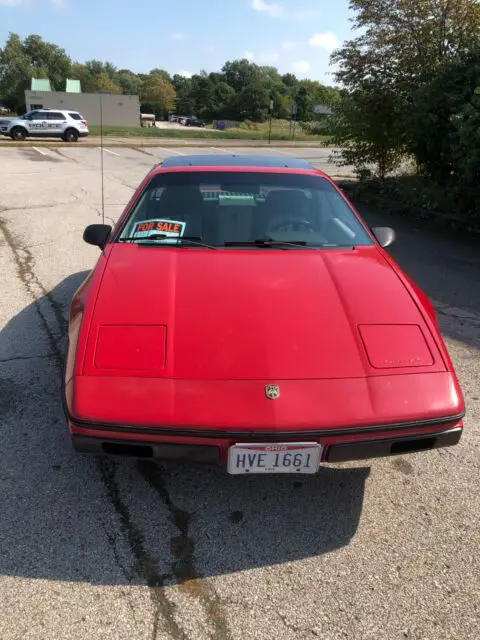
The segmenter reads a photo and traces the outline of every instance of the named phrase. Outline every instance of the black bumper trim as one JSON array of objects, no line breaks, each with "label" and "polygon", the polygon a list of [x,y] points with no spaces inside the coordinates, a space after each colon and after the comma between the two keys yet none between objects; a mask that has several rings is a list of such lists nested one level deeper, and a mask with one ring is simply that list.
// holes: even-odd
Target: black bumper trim
[{"label": "black bumper trim", "polygon": [[402,430],[427,427],[458,422],[465,416],[465,412],[458,414],[435,419],[394,424],[375,425],[364,427],[354,427],[335,429],[316,429],[301,431],[268,431],[248,430],[238,431],[222,429],[222,430],[163,427],[141,427],[85,421],[77,419],[69,413],[64,394],[62,393],[63,408],[68,421],[83,428],[121,433],[126,433],[161,436],[195,437],[200,438],[226,439],[243,438],[247,437],[251,440],[266,440],[271,441],[284,438],[316,438]]},{"label": "black bumper trim", "polygon": [[220,456],[220,451],[218,447],[211,445],[198,445],[134,441],[72,435],[71,439],[74,450],[79,453],[99,455],[108,455],[138,458],[148,458],[179,461],[181,460],[211,464],[219,464]]},{"label": "black bumper trim", "polygon": [[457,445],[462,437],[463,428],[455,428],[447,431],[417,436],[393,438],[383,438],[375,440],[335,444],[328,447],[325,462],[341,462],[399,455],[424,451]]},{"label": "black bumper trim", "polygon": [[[177,444],[173,443],[141,442],[108,438],[72,435],[71,439],[74,450],[79,453],[94,455],[101,455],[125,457],[140,459],[147,459],[195,462],[216,465],[220,465],[220,449],[213,445]],[[323,463],[335,463],[385,457],[426,451],[456,445],[460,441],[463,431],[462,427],[450,430],[421,436],[390,438],[384,438],[376,440],[334,444],[327,447]]]}]

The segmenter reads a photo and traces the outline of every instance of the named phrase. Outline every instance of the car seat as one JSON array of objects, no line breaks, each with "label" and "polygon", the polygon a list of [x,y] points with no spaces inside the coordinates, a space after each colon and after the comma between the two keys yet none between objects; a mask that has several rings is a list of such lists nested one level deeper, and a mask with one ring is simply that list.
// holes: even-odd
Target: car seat
[{"label": "car seat", "polygon": [[202,236],[202,221],[203,199],[202,195],[198,187],[192,185],[184,186],[167,187],[163,192],[159,200],[152,199],[148,202],[147,215],[148,218],[159,218],[169,220],[176,220],[186,222],[186,226],[185,235],[194,236]]},{"label": "car seat", "polygon": [[266,199],[259,222],[258,233],[258,237],[265,237],[275,233],[276,228],[283,223],[287,224],[295,231],[304,229],[304,225],[294,223],[295,219],[300,223],[302,219],[313,223],[310,202],[306,195],[303,191],[294,189],[288,190],[281,189],[269,192]]}]

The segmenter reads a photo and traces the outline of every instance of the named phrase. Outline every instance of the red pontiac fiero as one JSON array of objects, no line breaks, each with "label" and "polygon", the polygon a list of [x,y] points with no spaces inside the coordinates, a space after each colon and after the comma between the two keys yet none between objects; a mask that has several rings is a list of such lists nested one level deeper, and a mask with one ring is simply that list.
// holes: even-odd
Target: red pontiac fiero
[{"label": "red pontiac fiero", "polygon": [[64,402],[73,446],[78,452],[162,459],[184,459],[224,465],[229,473],[316,473],[321,462],[335,462],[417,452],[458,444],[463,430],[464,400],[430,302],[384,250],[396,238],[392,228],[378,227],[370,230],[332,181],[305,161],[288,157],[182,156],[167,159],[148,173],[114,228],[99,224],[86,227],[83,240],[102,249],[97,264],[72,298],[69,326],[69,343],[64,382]]}]

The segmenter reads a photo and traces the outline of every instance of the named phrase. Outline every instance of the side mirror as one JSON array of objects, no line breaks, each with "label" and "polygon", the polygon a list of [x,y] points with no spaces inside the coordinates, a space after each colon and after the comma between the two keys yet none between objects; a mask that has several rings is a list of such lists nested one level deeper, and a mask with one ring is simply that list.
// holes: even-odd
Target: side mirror
[{"label": "side mirror", "polygon": [[111,225],[97,224],[91,224],[85,228],[83,235],[83,240],[87,243],[98,247],[103,249],[110,234],[112,229]]},{"label": "side mirror", "polygon": [[383,249],[393,244],[396,238],[396,234],[393,228],[387,227],[376,227],[372,228],[372,232]]}]

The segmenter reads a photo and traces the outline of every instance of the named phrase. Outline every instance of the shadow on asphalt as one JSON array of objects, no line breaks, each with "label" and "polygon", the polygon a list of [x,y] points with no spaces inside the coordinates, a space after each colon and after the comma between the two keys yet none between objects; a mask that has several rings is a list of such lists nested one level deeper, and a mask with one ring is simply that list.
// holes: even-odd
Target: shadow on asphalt
[{"label": "shadow on asphalt", "polygon": [[369,227],[380,226],[390,226],[395,229],[397,236],[395,243],[387,249],[389,253],[411,279],[419,286],[436,307],[438,321],[442,334],[475,348],[480,349],[480,237],[463,232],[455,232],[433,227],[431,223],[418,220],[412,220],[399,214],[374,211],[369,207],[358,205],[358,209]]},{"label": "shadow on asphalt", "polygon": [[[180,583],[192,579],[264,567],[317,556],[348,545],[358,527],[369,468],[359,465],[355,468],[324,468],[314,477],[232,477],[222,469],[184,464],[159,464],[121,459],[112,460],[74,454],[70,446],[61,403],[61,358],[55,350],[41,358],[4,360],[0,364],[0,419],[2,427],[0,446],[0,539],[2,543],[0,575],[101,584],[145,582],[151,586]],[[7,324],[0,335],[1,343],[6,346],[22,341],[26,352],[35,352],[44,331],[42,316],[47,316],[47,306],[59,305],[65,318],[70,299],[88,272],[67,277],[47,297],[27,306]],[[51,322],[58,322],[58,314],[52,314]]]}]

